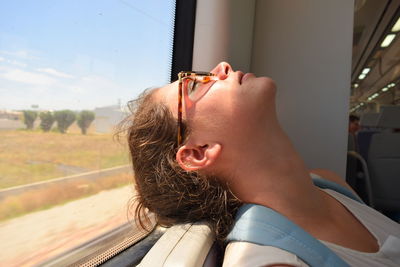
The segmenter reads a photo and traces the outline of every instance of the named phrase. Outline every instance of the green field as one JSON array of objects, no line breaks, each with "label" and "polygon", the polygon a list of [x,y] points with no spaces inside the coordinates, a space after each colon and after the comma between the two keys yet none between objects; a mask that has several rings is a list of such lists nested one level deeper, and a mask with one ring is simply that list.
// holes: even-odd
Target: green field
[{"label": "green field", "polygon": [[84,172],[128,164],[128,152],[126,146],[114,140],[112,134],[94,134],[82,135],[78,133],[72,133],[62,134],[54,132],[45,133],[40,131],[36,131],[15,130],[13,131],[0,131],[0,189],[20,185],[51,179]]}]

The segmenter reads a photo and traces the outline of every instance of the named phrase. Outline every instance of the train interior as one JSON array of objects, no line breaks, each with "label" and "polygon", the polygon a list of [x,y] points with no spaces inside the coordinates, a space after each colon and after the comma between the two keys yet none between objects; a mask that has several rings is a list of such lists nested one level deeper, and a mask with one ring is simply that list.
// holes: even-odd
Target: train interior
[{"label": "train interior", "polygon": [[[180,70],[210,70],[218,62],[227,61],[236,69],[272,77],[278,84],[277,109],[280,122],[309,168],[329,168],[344,177],[366,204],[378,210],[396,221],[400,221],[400,108],[400,0],[315,1],[311,0],[292,1],[288,0],[218,0],[177,0],[175,4],[175,18],[173,50],[170,81],[175,81]],[[153,231],[143,231],[132,222],[128,222],[80,245],[41,262],[37,266],[222,266],[224,251],[217,246],[210,229],[204,222],[174,226],[168,229],[155,225],[154,218],[150,216],[147,227]],[[349,132],[349,115],[353,116],[357,129]]]}]

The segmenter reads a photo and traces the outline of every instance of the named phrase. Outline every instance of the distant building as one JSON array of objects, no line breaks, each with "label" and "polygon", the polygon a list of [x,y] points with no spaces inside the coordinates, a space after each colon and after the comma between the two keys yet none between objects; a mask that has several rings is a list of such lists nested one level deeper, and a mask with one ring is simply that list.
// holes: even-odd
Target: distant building
[{"label": "distant building", "polygon": [[94,112],[95,114],[95,118],[94,123],[96,132],[101,133],[111,133],[114,131],[115,127],[124,117],[124,113],[120,106],[118,105],[113,105],[111,106],[102,107],[98,108],[95,108]]},{"label": "distant building", "polygon": [[22,112],[9,110],[0,110],[0,130],[13,130],[26,127],[25,126],[25,124],[20,120],[24,117],[23,116]]},{"label": "distant building", "polygon": [[9,110],[0,110],[0,119],[18,120],[23,117],[22,112]]}]

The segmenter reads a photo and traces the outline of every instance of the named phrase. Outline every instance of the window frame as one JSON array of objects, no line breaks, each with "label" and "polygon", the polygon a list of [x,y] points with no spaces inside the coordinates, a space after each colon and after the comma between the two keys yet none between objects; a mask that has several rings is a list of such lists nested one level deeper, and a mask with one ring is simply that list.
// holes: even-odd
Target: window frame
[{"label": "window frame", "polygon": [[173,48],[170,83],[178,79],[178,73],[181,71],[187,71],[192,69],[194,38],[196,15],[196,10],[197,0],[176,0],[175,13],[174,35],[173,44]]}]

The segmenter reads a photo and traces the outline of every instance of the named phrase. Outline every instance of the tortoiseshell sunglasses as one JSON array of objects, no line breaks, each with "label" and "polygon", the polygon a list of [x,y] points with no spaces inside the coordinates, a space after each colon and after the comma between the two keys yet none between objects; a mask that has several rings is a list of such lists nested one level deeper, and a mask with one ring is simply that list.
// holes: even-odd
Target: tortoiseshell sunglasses
[{"label": "tortoiseshell sunglasses", "polygon": [[207,72],[187,71],[183,71],[178,73],[179,83],[178,88],[179,92],[178,93],[178,134],[177,138],[178,148],[182,143],[183,130],[182,123],[182,97],[185,96],[185,103],[187,107],[189,101],[195,102],[201,98],[208,90],[214,83],[213,81],[219,80],[215,74]]}]

